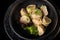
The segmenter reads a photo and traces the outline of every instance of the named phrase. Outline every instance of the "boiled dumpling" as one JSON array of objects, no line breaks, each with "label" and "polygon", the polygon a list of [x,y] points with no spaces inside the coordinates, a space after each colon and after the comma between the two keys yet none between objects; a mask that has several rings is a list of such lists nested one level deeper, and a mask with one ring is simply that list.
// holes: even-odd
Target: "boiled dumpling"
[{"label": "boiled dumpling", "polygon": [[26,16],[22,16],[20,19],[20,22],[26,24],[30,22],[30,18]]},{"label": "boiled dumpling", "polygon": [[31,14],[35,12],[36,5],[28,5],[26,8],[27,12]]},{"label": "boiled dumpling", "polygon": [[25,9],[23,7],[20,12],[21,14],[21,16],[25,16],[27,13]]},{"label": "boiled dumpling", "polygon": [[44,26],[40,25],[41,26],[37,26],[38,34],[40,36],[44,34],[45,30],[44,31]]},{"label": "boiled dumpling", "polygon": [[51,19],[45,16],[44,16],[42,20],[42,24],[45,26],[47,26],[51,23]]},{"label": "boiled dumpling", "polygon": [[42,24],[42,20],[40,19],[32,19],[33,23],[36,25],[41,25]]},{"label": "boiled dumpling", "polygon": [[48,15],[47,7],[44,5],[43,4],[40,8],[42,11],[45,17],[46,16]]},{"label": "boiled dumpling", "polygon": [[32,14],[31,17],[33,19],[40,19],[41,16],[40,15]]}]

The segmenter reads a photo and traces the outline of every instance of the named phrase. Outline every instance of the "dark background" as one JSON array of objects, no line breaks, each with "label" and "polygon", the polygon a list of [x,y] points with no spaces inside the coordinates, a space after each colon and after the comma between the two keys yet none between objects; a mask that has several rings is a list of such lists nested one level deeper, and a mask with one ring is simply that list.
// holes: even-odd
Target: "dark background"
[{"label": "dark background", "polygon": [[[3,24],[4,16],[7,9],[15,0],[0,0],[0,5],[1,3],[0,8],[0,13],[1,11],[0,16],[0,40],[10,40],[6,33],[5,32]],[[53,5],[57,6],[57,7],[60,11],[60,5],[59,7],[60,3],[59,0],[56,0],[52,1],[54,0],[49,0],[52,4],[53,2]],[[60,33],[59,33],[54,40],[59,40],[60,38]]]}]

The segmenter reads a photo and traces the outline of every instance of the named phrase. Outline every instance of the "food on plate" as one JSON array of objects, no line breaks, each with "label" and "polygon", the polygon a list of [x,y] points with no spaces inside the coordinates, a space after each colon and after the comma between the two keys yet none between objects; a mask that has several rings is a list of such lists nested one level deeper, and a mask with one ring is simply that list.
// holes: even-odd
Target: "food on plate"
[{"label": "food on plate", "polygon": [[34,35],[37,36],[38,35],[38,31],[36,27],[34,25],[28,26],[23,29],[29,32],[29,33]]},{"label": "food on plate", "polygon": [[44,15],[45,16],[49,15],[48,14],[47,7],[44,5],[43,4],[40,8]]},{"label": "food on plate", "polygon": [[45,16],[44,16],[42,20],[42,24],[45,26],[47,26],[51,23],[51,19]]},{"label": "food on plate", "polygon": [[28,5],[26,8],[27,12],[31,14],[35,12],[36,5]]},{"label": "food on plate", "polygon": [[37,27],[39,37],[40,36],[44,34],[45,30],[44,26],[40,25],[38,26]]},{"label": "food on plate", "polygon": [[26,24],[30,22],[30,18],[26,16],[22,16],[20,19],[20,22]]},{"label": "food on plate", "polygon": [[25,16],[27,13],[25,9],[23,7],[20,12],[21,14],[21,16]]},{"label": "food on plate", "polygon": [[[40,9],[36,7],[36,5],[33,4],[32,5],[29,5],[25,9],[23,8],[20,10],[20,14],[21,14],[20,21],[21,23],[23,23],[24,25],[26,25],[24,28],[24,30],[25,30],[31,34],[33,35],[38,35],[40,36],[44,34],[46,29],[45,27],[48,27],[51,22],[51,19],[47,16],[48,14],[47,6],[46,5],[43,5],[40,7]],[[31,23],[30,25],[29,23]],[[26,25],[27,24],[27,25]]]}]

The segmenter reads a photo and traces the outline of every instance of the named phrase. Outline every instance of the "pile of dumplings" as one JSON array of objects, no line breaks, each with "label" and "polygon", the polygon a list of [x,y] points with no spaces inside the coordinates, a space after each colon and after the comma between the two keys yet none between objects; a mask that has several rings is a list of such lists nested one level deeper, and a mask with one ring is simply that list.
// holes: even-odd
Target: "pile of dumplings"
[{"label": "pile of dumplings", "polygon": [[39,36],[43,35],[45,31],[46,28],[43,27],[47,27],[51,22],[51,19],[46,15],[48,15],[48,11],[46,5],[43,5],[39,8],[35,7],[37,6],[33,4],[31,5],[29,5],[25,8],[21,8],[20,12],[21,16],[20,18],[20,22],[27,25],[27,24],[31,22],[30,18],[31,19],[32,19],[33,24],[37,27],[38,33]]}]

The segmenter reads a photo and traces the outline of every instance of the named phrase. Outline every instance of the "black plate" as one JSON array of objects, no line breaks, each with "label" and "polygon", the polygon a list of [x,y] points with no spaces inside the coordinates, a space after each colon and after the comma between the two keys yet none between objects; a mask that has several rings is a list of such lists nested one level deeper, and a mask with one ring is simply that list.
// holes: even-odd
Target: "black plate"
[{"label": "black plate", "polygon": [[[15,39],[21,39],[22,38],[22,39],[42,39],[43,40],[43,39],[46,39],[48,37],[50,38],[51,33],[53,33],[54,30],[57,30],[55,29],[57,25],[57,22],[58,22],[58,17],[57,17],[57,13],[54,7],[52,6],[52,4],[49,2],[48,1],[33,0],[31,1],[31,0],[27,0],[22,2],[21,1],[17,1],[13,3],[13,4],[8,8],[8,10],[5,16],[4,25],[5,26],[5,31],[7,29],[8,31],[6,31],[7,32],[7,34],[10,34],[10,36],[12,36],[12,37],[9,38],[14,38],[14,37],[17,37]],[[30,4],[36,4],[37,5],[37,7],[40,7],[43,4],[47,6],[49,13],[48,17],[52,19],[52,23],[48,27],[46,31],[45,34],[39,37],[39,36],[36,37],[36,36],[31,35],[26,32],[22,29],[21,24],[17,21],[19,18],[20,17],[20,13],[19,12],[21,8],[23,8],[24,7],[25,8],[26,6]],[[7,19],[9,19],[7,20]],[[6,28],[6,27],[8,27]],[[9,28],[11,28],[9,29]],[[9,30],[11,30],[9,31]],[[8,28],[8,29],[7,28]],[[10,33],[11,33],[11,34]],[[13,35],[13,36],[12,35]]]}]

